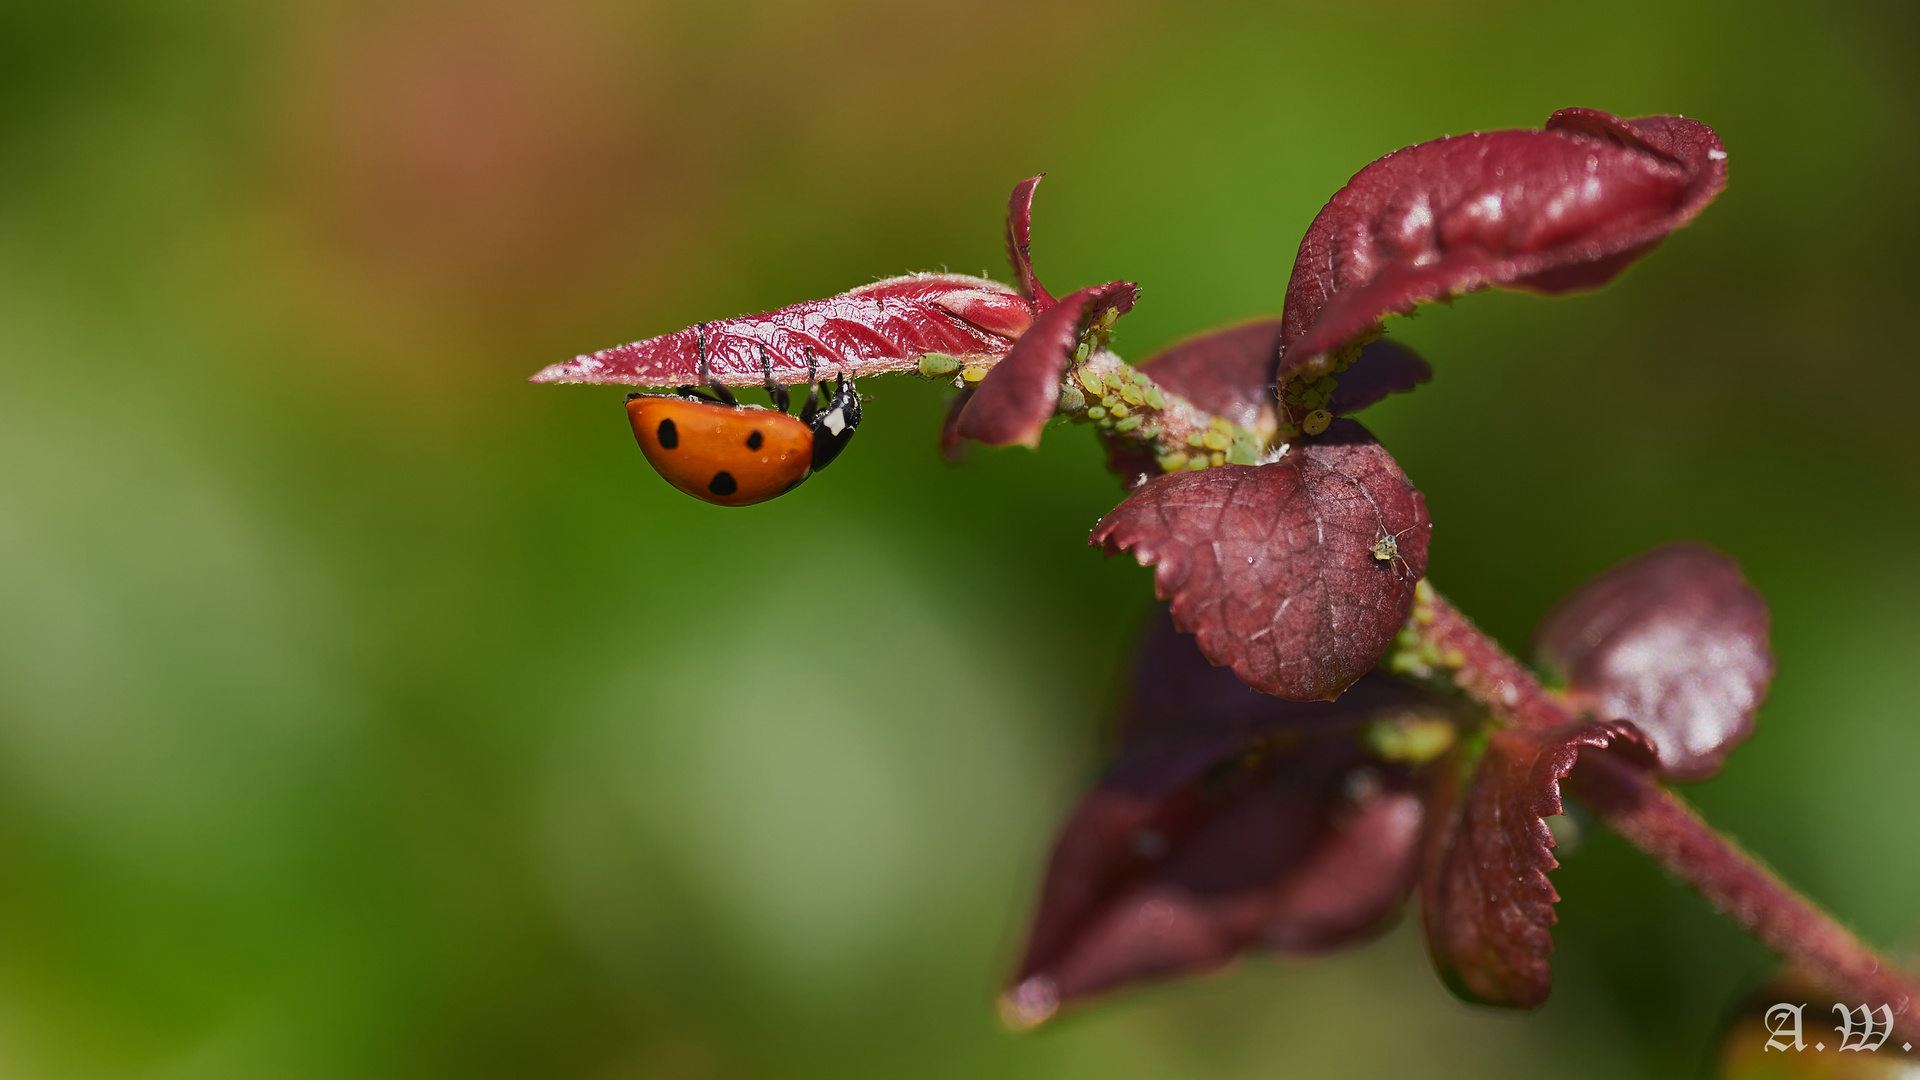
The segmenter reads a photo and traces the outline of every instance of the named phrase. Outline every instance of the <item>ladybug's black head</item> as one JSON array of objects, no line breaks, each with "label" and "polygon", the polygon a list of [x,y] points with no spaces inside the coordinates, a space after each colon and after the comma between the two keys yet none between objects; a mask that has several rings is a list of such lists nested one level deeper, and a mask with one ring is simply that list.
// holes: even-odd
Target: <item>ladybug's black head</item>
[{"label": "ladybug's black head", "polygon": [[810,417],[802,417],[808,422],[813,434],[812,469],[817,472],[835,459],[851,440],[861,418],[860,399],[852,380],[843,377],[836,380],[834,392],[830,400]]}]

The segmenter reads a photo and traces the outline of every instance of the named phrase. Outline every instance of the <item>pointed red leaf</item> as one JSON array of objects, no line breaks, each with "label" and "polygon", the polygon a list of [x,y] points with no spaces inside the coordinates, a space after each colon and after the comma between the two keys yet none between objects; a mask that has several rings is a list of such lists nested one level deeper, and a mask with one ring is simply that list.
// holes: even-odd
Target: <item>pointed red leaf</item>
[{"label": "pointed red leaf", "polygon": [[1123,281],[1077,290],[1040,315],[1005,357],[987,373],[960,415],[956,429],[960,436],[993,446],[1019,444],[1037,447],[1042,429],[1055,412],[1063,377],[1087,328],[1112,309],[1122,314],[1130,310],[1138,294],[1137,287]]},{"label": "pointed red leaf", "polygon": [[1204,410],[1249,430],[1270,430],[1274,421],[1272,385],[1279,354],[1280,320],[1267,318],[1215,330],[1178,341],[1143,361],[1141,366],[1164,391],[1176,394]]},{"label": "pointed red leaf", "polygon": [[975,392],[974,387],[965,387],[955,394],[949,402],[942,422],[939,441],[942,458],[949,463],[958,464],[967,458],[967,445],[958,432],[958,420]]},{"label": "pointed red leaf", "polygon": [[1325,356],[1389,314],[1409,312],[1417,304],[1495,285],[1552,293],[1600,286],[1702,210],[1726,184],[1726,152],[1711,128],[1692,120],[1663,116],[1625,120],[1592,110],[1570,109],[1554,114],[1543,130],[1513,130],[1448,137],[1394,152],[1363,168],[1319,213],[1302,242],[1285,298],[1282,375],[1321,371]]},{"label": "pointed red leaf", "polygon": [[1032,200],[1038,184],[1045,177],[1044,173],[1018,183],[1009,198],[1006,234],[1007,254],[1015,276],[1015,283],[1021,293],[1032,301],[1037,311],[1044,312],[1056,302],[1040,282],[1034,269],[1031,257],[1031,230]]},{"label": "pointed red leaf", "polygon": [[[1208,412],[1252,431],[1270,430],[1275,422],[1273,393],[1282,322],[1276,318],[1249,322],[1184,339],[1149,357],[1140,365],[1164,391],[1176,394]],[[1411,348],[1382,338],[1366,345],[1357,359],[1337,376],[1338,386],[1328,407],[1336,415],[1351,415],[1393,393],[1408,391],[1431,378],[1431,368]]]},{"label": "pointed red leaf", "polygon": [[1725,755],[1751,733],[1754,717],[1771,681],[1775,662],[1768,646],[1769,615],[1764,600],[1744,579],[1736,563],[1708,547],[1671,543],[1608,571],[1572,593],[1543,619],[1535,634],[1535,651],[1542,664],[1562,674],[1577,704],[1606,719],[1632,720],[1658,749],[1662,774],[1672,778],[1697,779],[1716,773]]},{"label": "pointed red leaf", "polygon": [[[1089,542],[1104,545],[1109,555],[1130,550],[1143,565],[1155,566],[1156,592],[1169,600],[1177,626],[1194,633],[1203,652],[1257,690],[1295,700],[1332,700],[1375,665],[1411,610],[1415,582],[1425,573],[1430,525],[1423,499],[1388,453],[1355,421],[1337,419],[1324,435],[1292,449],[1276,463],[1251,467],[1233,465],[1163,476],[1138,489],[1096,526]],[[1398,553],[1382,560],[1374,549],[1391,536]]]},{"label": "pointed red leaf", "polygon": [[[995,361],[1006,355],[1034,318],[1028,301],[1005,285],[985,279],[950,274],[918,274],[881,281],[834,297],[800,303],[771,312],[704,323],[708,372],[729,387],[763,384],[762,348],[769,360],[773,379],[786,386],[806,382],[812,362],[821,378],[842,373],[857,378],[874,374],[912,370],[926,352],[946,353],[961,359]],[[703,385],[698,357],[699,328],[691,327],[671,334],[608,349],[547,367],[529,380],[538,383],[607,383],[642,386]]]},{"label": "pointed red leaf", "polygon": [[1651,765],[1651,749],[1630,724],[1589,723],[1553,730],[1506,728],[1492,732],[1471,778],[1463,785],[1444,768],[1429,802],[1429,816],[1421,872],[1421,909],[1429,949],[1437,969],[1460,997],[1487,1004],[1531,1008],[1542,1003],[1551,987],[1553,905],[1559,898],[1546,875],[1559,865],[1551,852],[1554,841],[1544,819],[1562,812],[1558,783],[1570,773],[1583,747],[1612,747]]},{"label": "pointed red leaf", "polygon": [[1351,415],[1395,393],[1407,392],[1430,379],[1432,372],[1428,363],[1410,348],[1383,337],[1365,345],[1354,362],[1338,374],[1336,387],[1326,408],[1336,416]]}]

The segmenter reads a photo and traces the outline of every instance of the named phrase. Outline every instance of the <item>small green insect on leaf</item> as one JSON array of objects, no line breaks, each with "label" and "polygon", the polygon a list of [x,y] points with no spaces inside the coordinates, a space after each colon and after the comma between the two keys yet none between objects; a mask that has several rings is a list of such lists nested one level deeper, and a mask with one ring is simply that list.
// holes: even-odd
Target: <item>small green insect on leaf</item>
[{"label": "small green insect on leaf", "polygon": [[930,352],[921,357],[917,365],[918,370],[924,377],[935,378],[949,375],[960,368],[960,361],[951,355],[937,352]]},{"label": "small green insect on leaf", "polygon": [[1419,765],[1435,759],[1452,747],[1458,736],[1454,724],[1446,719],[1416,716],[1405,716],[1379,720],[1367,725],[1361,736],[1369,748],[1382,760]]}]

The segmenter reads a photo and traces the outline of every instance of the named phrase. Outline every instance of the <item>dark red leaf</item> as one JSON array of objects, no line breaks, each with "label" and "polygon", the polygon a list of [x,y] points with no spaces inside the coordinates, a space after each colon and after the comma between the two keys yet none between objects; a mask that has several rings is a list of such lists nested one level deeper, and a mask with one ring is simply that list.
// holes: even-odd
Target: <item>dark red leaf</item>
[{"label": "dark red leaf", "polygon": [[[1399,777],[1386,784],[1356,755],[1339,755],[1352,741],[1320,739],[1311,757],[1224,765],[1221,775],[1161,800],[1147,800],[1099,786],[1075,809],[1054,849],[1041,905],[1010,1003],[1010,1019],[1024,1027],[1043,1020],[1061,1003],[1140,980],[1201,972],[1224,964],[1254,944],[1296,954],[1322,952],[1372,936],[1390,919],[1411,885],[1417,866],[1422,804]],[[1357,800],[1342,793],[1349,776],[1366,777],[1353,783]]]},{"label": "dark red leaf", "polygon": [[1280,319],[1268,319],[1249,322],[1184,339],[1151,356],[1140,365],[1164,391],[1178,395],[1202,409],[1249,430],[1270,430],[1274,424],[1273,381],[1279,354]]},{"label": "dark red leaf", "polygon": [[1196,777],[1208,767],[1254,742],[1277,735],[1320,735],[1350,730],[1366,720],[1389,714],[1436,711],[1440,699],[1408,683],[1376,671],[1366,674],[1335,702],[1287,700],[1252,690],[1227,667],[1213,665],[1201,652],[1193,635],[1176,630],[1169,608],[1163,605],[1146,635],[1133,668],[1135,674],[1120,720],[1121,750],[1102,783],[1143,797],[1162,797]]},{"label": "dark red leaf", "polygon": [[1672,543],[1604,573],[1571,594],[1543,619],[1535,634],[1535,653],[1542,664],[1562,674],[1577,704],[1605,719],[1632,720],[1658,748],[1662,774],[1672,778],[1697,779],[1716,773],[1725,755],[1751,733],[1755,713],[1766,693],[1775,667],[1768,643],[1769,616],[1766,605],[1732,560],[1704,546]]},{"label": "dark red leaf", "polygon": [[1032,202],[1037,185],[1044,177],[1044,173],[1018,183],[1010,196],[1006,226],[1006,244],[1008,257],[1014,273],[1016,285],[1024,296],[1032,300],[1037,311],[1044,312],[1056,302],[1040,282],[1034,269],[1030,253]]},{"label": "dark red leaf", "polygon": [[[704,324],[708,372],[729,387],[763,384],[762,350],[763,346],[775,381],[789,386],[807,381],[810,361],[822,377],[843,373],[852,377],[911,370],[926,352],[946,353],[962,360],[998,361],[1034,320],[1026,298],[998,282],[960,275],[919,274],[877,282],[834,297],[797,304],[776,311]],[[689,328],[668,335],[611,348],[548,367],[531,378],[535,383],[608,383],[643,386],[703,385],[697,351],[699,328]]]},{"label": "dark red leaf", "polygon": [[1071,816],[1058,841],[1016,986],[1006,1001],[1010,1021],[1035,1024],[1066,1000],[1144,978],[1203,970],[1256,945],[1291,953],[1320,952],[1369,937],[1389,919],[1413,882],[1422,810],[1406,769],[1369,758],[1355,733],[1375,719],[1421,717],[1452,720],[1449,702],[1376,671],[1337,702],[1291,702],[1252,692],[1226,669],[1212,666],[1163,609],[1141,647],[1125,712],[1121,755]]},{"label": "dark red leaf", "polygon": [[1712,129],[1693,120],[1662,116],[1625,120],[1592,110],[1572,109],[1556,113],[1542,130],[1513,130],[1448,137],[1394,152],[1362,169],[1319,213],[1302,242],[1288,288],[1284,313],[1282,376],[1323,371],[1328,353],[1358,336],[1387,314],[1410,311],[1417,304],[1495,285],[1549,292],[1598,287],[1702,210],[1725,186],[1727,154]]},{"label": "dark red leaf", "polygon": [[1384,338],[1365,344],[1356,360],[1337,375],[1337,385],[1327,406],[1334,415],[1350,415],[1395,393],[1410,391],[1431,378],[1431,366],[1408,347]]},{"label": "dark red leaf", "polygon": [[[1170,601],[1175,624],[1195,634],[1203,652],[1257,690],[1295,700],[1332,700],[1375,665],[1411,610],[1415,582],[1425,573],[1430,525],[1423,499],[1388,453],[1355,421],[1338,419],[1323,436],[1293,448],[1277,462],[1260,466],[1226,466],[1159,477],[1133,493],[1095,528],[1089,542],[1104,545],[1109,555],[1130,550],[1143,565],[1154,566],[1157,593]],[[1391,537],[1398,552],[1382,559],[1375,550]]]},{"label": "dark red leaf", "polygon": [[1571,772],[1582,747],[1612,747],[1652,764],[1651,750],[1630,724],[1588,723],[1559,729],[1505,728],[1493,731],[1468,783],[1461,785],[1458,772],[1442,769],[1428,803],[1428,827],[1421,867],[1421,908],[1429,949],[1437,969],[1461,997],[1486,1004],[1532,1008],[1543,1002],[1551,986],[1551,928],[1558,896],[1545,874],[1559,865],[1549,850],[1555,845],[1544,818],[1561,813],[1559,782]]},{"label": "dark red leaf", "polygon": [[1128,312],[1138,295],[1137,287],[1123,281],[1077,290],[1038,317],[1006,356],[986,374],[958,419],[957,432],[962,437],[993,446],[1018,444],[1037,447],[1042,429],[1055,412],[1063,377],[1086,330],[1109,311]]}]

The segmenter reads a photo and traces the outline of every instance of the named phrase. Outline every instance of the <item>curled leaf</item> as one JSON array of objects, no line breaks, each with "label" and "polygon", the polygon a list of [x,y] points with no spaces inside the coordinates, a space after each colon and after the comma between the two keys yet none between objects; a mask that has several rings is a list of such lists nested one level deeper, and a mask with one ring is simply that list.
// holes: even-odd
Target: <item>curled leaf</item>
[{"label": "curled leaf", "polygon": [[959,418],[974,394],[974,388],[968,387],[962,389],[950,400],[942,422],[939,441],[942,458],[949,463],[958,464],[967,458],[967,445],[957,430]]},{"label": "curled leaf", "polygon": [[1277,462],[1260,466],[1227,466],[1163,476],[1139,488],[1095,527],[1089,542],[1103,545],[1109,555],[1130,550],[1143,565],[1154,566],[1157,593],[1170,601],[1175,624],[1195,635],[1202,651],[1256,690],[1294,700],[1333,700],[1376,664],[1413,607],[1414,585],[1425,572],[1431,526],[1422,496],[1368,431],[1352,420],[1336,420],[1323,436],[1293,448]]},{"label": "curled leaf", "polygon": [[1249,691],[1225,669],[1213,667],[1163,613],[1141,653],[1122,755],[1072,813],[1056,845],[1027,949],[1006,1007],[1014,1023],[1031,1026],[1066,1001],[1142,979],[1214,968],[1253,945],[1293,953],[1316,953],[1370,937],[1390,918],[1413,882],[1422,811],[1406,769],[1368,756],[1354,730],[1375,717],[1447,712],[1445,702],[1383,675],[1373,675],[1337,703],[1284,701]]},{"label": "curled leaf", "polygon": [[1352,364],[1338,374],[1336,387],[1327,406],[1334,415],[1351,415],[1395,393],[1407,392],[1430,379],[1432,372],[1429,364],[1409,347],[1384,338],[1367,343]]},{"label": "curled leaf", "polygon": [[1045,177],[1044,173],[1023,181],[1015,186],[1009,200],[1006,228],[1007,253],[1019,291],[1033,303],[1036,311],[1044,312],[1056,302],[1037,278],[1031,259],[1031,230],[1032,200],[1038,184]]},{"label": "curled leaf", "polygon": [[[1493,731],[1469,780],[1462,784],[1457,771],[1442,770],[1429,800],[1429,820],[1421,871],[1421,909],[1429,949],[1437,969],[1460,997],[1487,1004],[1531,1008],[1543,1002],[1551,987],[1553,905],[1559,898],[1545,874],[1559,865],[1550,850],[1555,843],[1544,819],[1562,812],[1558,783],[1570,773],[1583,747],[1610,747],[1651,764],[1651,749],[1631,724],[1589,723],[1558,729],[1504,728]],[[1456,758],[1456,766],[1473,765],[1463,753]]]},{"label": "curled leaf", "polygon": [[1037,447],[1042,429],[1055,412],[1064,375],[1084,335],[1110,312],[1122,314],[1130,310],[1138,294],[1137,287],[1123,281],[1077,290],[1040,315],[1004,358],[988,372],[959,416],[956,430],[959,436],[993,446],[1018,444]]},{"label": "curled leaf", "polygon": [[1361,335],[1387,314],[1409,312],[1417,304],[1495,285],[1552,293],[1601,286],[1704,208],[1726,184],[1726,152],[1711,127],[1669,115],[1626,120],[1593,110],[1569,109],[1553,114],[1543,130],[1509,130],[1448,137],[1396,151],[1365,167],[1321,210],[1302,241],[1285,300],[1281,377],[1325,372],[1330,352]]},{"label": "curled leaf", "polygon": [[727,386],[761,385],[767,378],[763,356],[776,383],[791,385],[842,373],[855,378],[914,369],[921,355],[940,352],[962,360],[999,361],[1034,320],[1028,300],[1006,286],[987,279],[951,274],[917,274],[873,283],[834,297],[800,303],[767,313],[722,320],[578,357],[543,369],[529,380],[538,383],[606,383],[642,386],[704,385],[698,346],[704,333],[707,375]]},{"label": "curled leaf", "polygon": [[1145,359],[1141,366],[1163,390],[1176,394],[1204,410],[1248,430],[1269,430],[1274,426],[1273,381],[1279,355],[1280,319],[1253,321],[1186,338]]},{"label": "curled leaf", "polygon": [[1775,663],[1768,645],[1769,616],[1765,602],[1730,558],[1698,544],[1668,544],[1608,571],[1573,592],[1544,617],[1535,634],[1535,653],[1543,665],[1562,674],[1576,703],[1605,719],[1632,720],[1657,748],[1661,773],[1673,779],[1700,779],[1717,771],[1726,754],[1751,733],[1754,717],[1771,681]]}]

